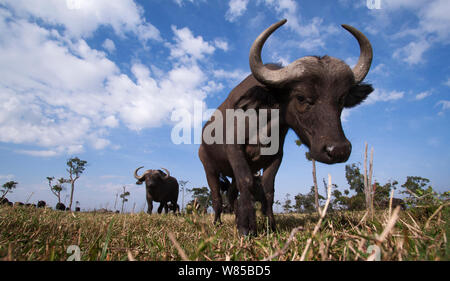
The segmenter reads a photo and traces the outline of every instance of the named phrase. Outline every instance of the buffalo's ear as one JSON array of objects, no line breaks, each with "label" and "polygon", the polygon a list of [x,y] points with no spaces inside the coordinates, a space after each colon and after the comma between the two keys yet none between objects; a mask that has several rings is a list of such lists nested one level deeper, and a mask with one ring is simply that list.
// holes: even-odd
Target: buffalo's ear
[{"label": "buffalo's ear", "polygon": [[352,87],[347,95],[345,99],[344,106],[344,107],[349,108],[353,107],[359,104],[365,100],[370,93],[374,90],[371,84],[360,83]]},{"label": "buffalo's ear", "polygon": [[136,184],[138,185],[140,185],[144,182],[140,181],[137,181]]},{"label": "buffalo's ear", "polygon": [[248,109],[253,109],[257,110],[263,108],[267,109],[268,108],[276,108],[278,107],[276,98],[272,95],[270,91],[263,87],[257,86],[252,88],[242,95],[240,97],[236,102],[234,106],[237,109],[242,109],[245,111]]}]

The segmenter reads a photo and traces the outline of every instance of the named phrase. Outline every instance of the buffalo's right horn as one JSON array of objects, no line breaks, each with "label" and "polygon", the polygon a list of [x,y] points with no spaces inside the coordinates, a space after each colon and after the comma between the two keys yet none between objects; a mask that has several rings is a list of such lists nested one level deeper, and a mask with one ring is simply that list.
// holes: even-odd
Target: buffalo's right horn
[{"label": "buffalo's right horn", "polygon": [[285,84],[291,81],[300,79],[305,73],[307,68],[305,64],[307,64],[313,59],[309,57],[302,58],[297,60],[285,67],[276,70],[270,69],[262,63],[261,55],[262,47],[267,39],[274,31],[287,22],[288,20],[284,19],[269,27],[258,36],[250,49],[249,60],[251,71],[254,77],[260,82],[265,85],[268,85],[274,87],[281,87]]},{"label": "buffalo's right horn", "polygon": [[164,179],[168,179],[170,177],[170,173],[167,169],[163,168],[160,168],[166,172],[166,177],[165,175]]}]

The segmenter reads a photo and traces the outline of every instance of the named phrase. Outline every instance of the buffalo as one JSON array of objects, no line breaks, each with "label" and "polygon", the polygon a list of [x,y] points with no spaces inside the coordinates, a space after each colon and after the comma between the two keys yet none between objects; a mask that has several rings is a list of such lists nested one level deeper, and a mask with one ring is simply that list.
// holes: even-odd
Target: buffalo
[{"label": "buffalo", "polygon": [[66,208],[65,204],[61,203],[57,203],[55,207],[56,210],[65,211],[66,209]]},{"label": "buffalo", "polygon": [[6,198],[1,198],[0,201],[0,205],[4,205],[2,204],[6,205],[10,205],[11,202]]},{"label": "buffalo", "polygon": [[[273,64],[262,64],[261,51],[264,43],[271,34],[287,21],[282,20],[263,31],[254,42],[250,50],[249,59],[251,74],[233,89],[203,128],[203,136],[199,151],[199,157],[203,165],[212,196],[213,206],[215,213],[214,222],[220,224],[220,217],[222,210],[222,200],[220,192],[220,175],[234,178],[239,192],[237,216],[237,226],[239,233],[243,235],[256,234],[256,215],[253,203],[258,193],[254,184],[253,174],[262,169],[261,187],[264,195],[264,212],[268,217],[270,227],[275,231],[276,225],[273,213],[274,189],[275,177],[282,161],[284,140],[289,129],[293,129],[303,144],[309,148],[311,157],[320,162],[328,164],[344,162],[349,158],[352,145],[343,132],[340,117],[343,109],[353,107],[361,103],[373,90],[372,86],[362,82],[370,69],[373,54],[371,44],[364,34],[349,25],[341,25],[357,39],[360,47],[360,55],[357,63],[353,69],[340,59],[328,56],[305,56],[284,67]],[[245,126],[244,142],[231,143],[227,140],[239,137],[236,126],[231,131],[226,127],[227,114],[236,110],[256,112],[258,121],[265,124],[266,133],[275,139],[269,144],[265,141],[250,142],[256,136]],[[213,132],[224,139],[219,142],[205,141],[205,128],[211,128],[217,119],[222,128]],[[237,125],[246,125],[250,122],[248,116],[243,121],[236,120],[234,115],[231,120]],[[263,153],[274,144],[277,149],[274,153]],[[262,110],[271,114],[260,119]]]},{"label": "buffalo", "polygon": [[37,207],[40,208],[45,208],[46,204],[46,202],[42,200],[38,201]]},{"label": "buffalo", "polygon": [[139,167],[134,171],[134,176],[137,180],[136,184],[140,185],[145,182],[146,188],[146,196],[148,208],[147,213],[151,214],[153,207],[153,201],[161,203],[160,204],[157,211],[159,215],[164,207],[166,213],[168,213],[169,202],[171,203],[170,206],[171,210],[175,213],[179,208],[177,203],[179,192],[179,185],[177,179],[171,176],[170,177],[170,173],[166,168],[162,168],[165,172],[165,173],[161,170],[146,170],[140,177],[137,173],[139,169],[144,167]]}]

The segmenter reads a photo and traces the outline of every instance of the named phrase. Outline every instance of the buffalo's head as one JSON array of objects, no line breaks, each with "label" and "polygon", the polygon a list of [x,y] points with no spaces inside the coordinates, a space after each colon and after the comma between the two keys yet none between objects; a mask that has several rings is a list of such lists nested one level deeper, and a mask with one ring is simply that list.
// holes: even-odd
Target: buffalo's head
[{"label": "buffalo's head", "polygon": [[140,185],[144,182],[145,182],[147,187],[155,186],[159,184],[170,177],[170,173],[167,169],[163,168],[162,169],[167,173],[165,173],[160,170],[146,170],[140,177],[137,173],[139,169],[143,168],[143,166],[138,168],[134,171],[134,176],[137,180],[136,184]]},{"label": "buffalo's head", "polygon": [[327,56],[322,57],[310,56],[301,58],[282,68],[271,65],[263,65],[261,58],[261,51],[265,41],[274,31],[287,21],[283,20],[271,26],[259,35],[251,47],[249,58],[251,71],[255,78],[275,93],[280,101],[280,111],[289,127],[293,129],[304,144],[310,148],[311,157],[318,161],[329,164],[333,163],[344,162],[349,158],[351,151],[351,144],[346,138],[342,128],[340,117],[343,109],[355,106],[363,101],[373,90],[371,85],[362,83],[370,68],[373,54],[370,42],[359,30],[347,25],[341,25],[357,39],[360,46],[360,56],[356,66],[352,69],[342,60]]}]

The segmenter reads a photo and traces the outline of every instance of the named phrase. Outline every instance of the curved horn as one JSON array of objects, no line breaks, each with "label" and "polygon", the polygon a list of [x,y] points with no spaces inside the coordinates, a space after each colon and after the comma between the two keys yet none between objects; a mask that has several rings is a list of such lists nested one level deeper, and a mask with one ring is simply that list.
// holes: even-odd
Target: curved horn
[{"label": "curved horn", "polygon": [[355,28],[348,25],[344,24],[341,26],[351,33],[358,41],[360,48],[360,56],[357,63],[353,69],[354,76],[355,78],[355,82],[358,83],[362,82],[365,77],[369,71],[371,64],[373,56],[373,52],[372,47],[370,42],[364,34]]},{"label": "curved horn", "polygon": [[145,172],[142,176],[138,176],[137,173],[138,170],[144,167],[145,166],[142,166],[138,168],[134,171],[134,176],[138,181],[142,181],[143,178],[145,174]]},{"label": "curved horn", "polygon": [[166,177],[164,177],[164,179],[168,179],[170,176],[170,172],[166,169],[164,168],[160,168],[166,172]]},{"label": "curved horn", "polygon": [[304,73],[306,68],[302,63],[311,58],[303,58],[299,59],[287,66],[283,68],[275,70],[271,70],[262,63],[261,56],[261,51],[264,44],[267,39],[274,31],[287,22],[288,20],[284,19],[269,27],[258,36],[254,42],[250,50],[249,59],[250,66],[252,73],[257,80],[263,84],[268,85],[275,87],[281,87],[284,83],[289,81],[293,79],[297,79],[301,77]]}]

